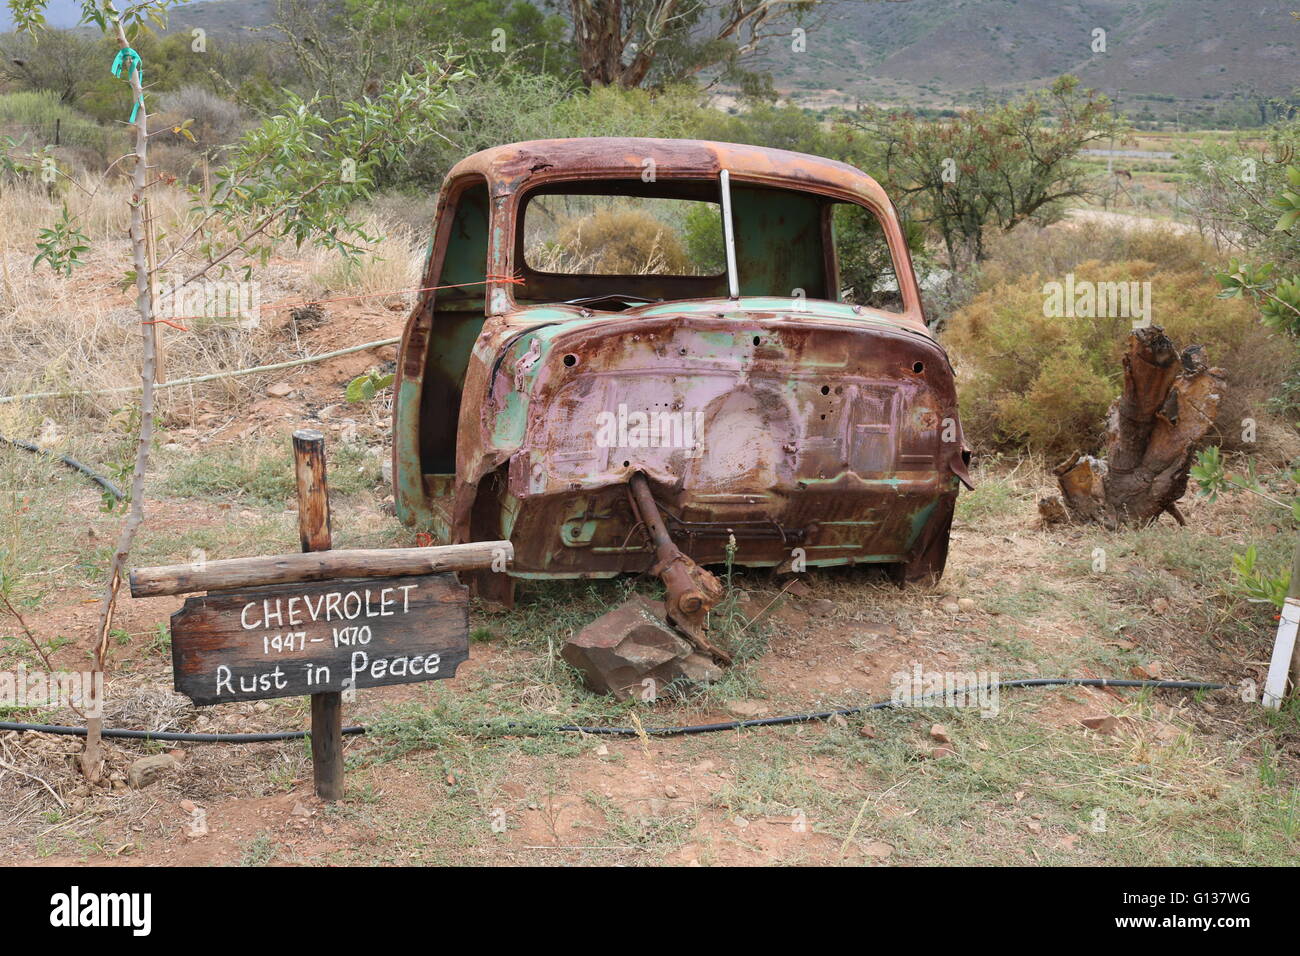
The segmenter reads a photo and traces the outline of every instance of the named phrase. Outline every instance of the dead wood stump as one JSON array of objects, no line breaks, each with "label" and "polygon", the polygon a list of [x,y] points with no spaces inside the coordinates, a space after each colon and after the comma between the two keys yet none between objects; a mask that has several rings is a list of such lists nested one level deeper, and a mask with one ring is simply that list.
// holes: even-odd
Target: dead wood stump
[{"label": "dead wood stump", "polygon": [[1069,518],[1081,523],[1098,523],[1110,529],[1150,524],[1167,511],[1181,524],[1185,523],[1176,503],[1185,493],[1191,460],[1197,446],[1212,427],[1226,386],[1224,370],[1208,366],[1202,345],[1190,345],[1180,352],[1159,326],[1136,329],[1130,334],[1124,359],[1124,387],[1108,412],[1105,460],[1077,453],[1054,469],[1061,491],[1061,498],[1051,497],[1039,501],[1039,511],[1046,523]]}]

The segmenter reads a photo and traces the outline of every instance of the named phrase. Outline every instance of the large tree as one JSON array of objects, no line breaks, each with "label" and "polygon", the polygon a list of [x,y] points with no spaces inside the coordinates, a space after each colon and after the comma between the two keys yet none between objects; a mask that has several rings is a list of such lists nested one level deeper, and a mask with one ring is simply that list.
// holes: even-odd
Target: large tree
[{"label": "large tree", "polygon": [[1090,196],[1097,186],[1086,168],[1077,161],[1082,148],[1116,141],[1128,131],[1127,123],[1113,112],[1109,99],[1093,90],[1083,89],[1075,77],[1063,75],[1048,88],[1003,103],[971,110],[951,120],[927,121],[910,114],[868,106],[861,107],[850,124],[872,135],[882,152],[875,171],[912,220],[928,225],[944,243],[950,269],[984,258],[984,234],[990,229],[1007,232],[1026,220],[1048,223],[1062,214],[1066,201]]},{"label": "large tree", "polygon": [[102,39],[70,30],[45,30],[38,34],[16,33],[0,37],[0,78],[21,89],[54,91],[63,103],[75,105],[88,88],[105,73],[102,67],[106,46]]},{"label": "large tree", "polygon": [[765,41],[780,37],[788,40],[795,26],[809,27],[837,0],[615,0],[568,0],[574,43],[578,53],[584,85],[617,85],[627,88],[686,79],[706,70],[718,70],[729,79],[744,81],[749,79],[739,62],[759,51]]}]

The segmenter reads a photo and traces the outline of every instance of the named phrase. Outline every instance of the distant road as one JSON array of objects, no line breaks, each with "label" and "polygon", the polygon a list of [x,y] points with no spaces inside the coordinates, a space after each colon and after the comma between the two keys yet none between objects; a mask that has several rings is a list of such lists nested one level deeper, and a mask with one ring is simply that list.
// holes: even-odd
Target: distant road
[{"label": "distant road", "polygon": [[1157,227],[1166,228],[1177,234],[1198,234],[1196,225],[1171,219],[1157,218],[1093,208],[1072,208],[1067,211],[1067,219],[1079,222],[1095,222],[1121,226],[1128,229]]},{"label": "distant road", "polygon": [[1082,149],[1081,153],[1088,155],[1113,158],[1165,159],[1174,159],[1176,154],[1172,152],[1134,149]]}]

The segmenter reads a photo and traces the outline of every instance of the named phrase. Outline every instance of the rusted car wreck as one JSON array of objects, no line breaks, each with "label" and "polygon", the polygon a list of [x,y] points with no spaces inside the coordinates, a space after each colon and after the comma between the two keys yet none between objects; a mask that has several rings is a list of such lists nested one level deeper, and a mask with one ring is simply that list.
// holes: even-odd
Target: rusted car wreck
[{"label": "rusted car wreck", "polygon": [[472,584],[484,598],[511,603],[515,578],[600,577],[651,570],[667,584],[667,617],[700,649],[726,659],[705,637],[706,612],[722,595],[717,580],[700,566],[723,563],[733,537],[735,564],[751,566],[887,565],[900,583],[942,573],[958,483],[968,481],[951,366],[927,329],[907,247],[892,205],[875,180],[845,164],[786,151],[722,143],[628,138],[535,141],[488,149],[459,162],[442,186],[420,301],[408,320],[399,355],[394,428],[394,495],[400,520],[446,542],[510,538],[516,555],[509,575],[480,573]]}]

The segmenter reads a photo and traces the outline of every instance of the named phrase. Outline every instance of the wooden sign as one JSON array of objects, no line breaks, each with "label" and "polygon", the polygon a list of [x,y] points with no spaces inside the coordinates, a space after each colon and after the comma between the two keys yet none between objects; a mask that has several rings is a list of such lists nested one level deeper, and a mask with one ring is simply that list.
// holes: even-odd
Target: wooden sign
[{"label": "wooden sign", "polygon": [[449,573],[414,576],[345,579],[322,582],[279,585],[188,598],[171,619],[175,688],[198,705],[325,693],[454,677],[458,665],[468,658],[468,590]]}]

